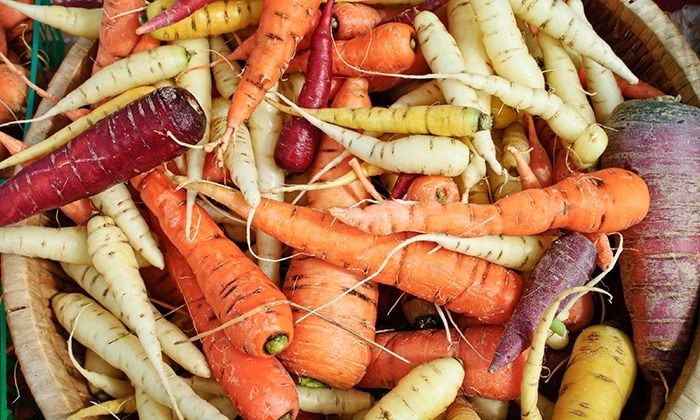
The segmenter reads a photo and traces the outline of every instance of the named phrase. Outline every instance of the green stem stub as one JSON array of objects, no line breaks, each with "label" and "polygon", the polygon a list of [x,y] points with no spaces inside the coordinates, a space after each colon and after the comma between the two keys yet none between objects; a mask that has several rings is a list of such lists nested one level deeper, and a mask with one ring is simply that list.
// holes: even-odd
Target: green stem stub
[{"label": "green stem stub", "polygon": [[266,354],[275,355],[280,353],[288,346],[289,342],[288,336],[285,334],[278,334],[271,336],[268,340],[265,345],[265,351],[268,353]]},{"label": "green stem stub", "polygon": [[321,382],[315,379],[309,377],[303,376],[299,376],[298,379],[299,385],[300,385],[307,388],[316,388],[314,389],[323,388],[328,388],[328,386]]},{"label": "green stem stub", "polygon": [[555,318],[550,326],[550,329],[556,334],[562,337],[566,336],[566,327],[564,323],[559,319]]}]

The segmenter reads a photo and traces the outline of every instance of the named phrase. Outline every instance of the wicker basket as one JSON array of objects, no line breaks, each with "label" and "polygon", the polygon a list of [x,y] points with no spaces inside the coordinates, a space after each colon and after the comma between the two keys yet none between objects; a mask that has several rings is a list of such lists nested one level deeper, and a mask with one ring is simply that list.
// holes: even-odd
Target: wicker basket
[{"label": "wicker basket", "polygon": [[[65,287],[65,275],[51,262],[12,255],[2,255],[2,279],[8,324],[22,370],[40,409],[47,418],[63,418],[88,404],[89,396],[85,382],[69,361],[65,340],[55,322],[48,303],[48,297]],[[666,92],[681,95],[683,102],[700,106],[700,62],[666,15],[650,0],[584,0],[588,15],[597,30],[640,78],[655,85]],[[700,418],[700,365],[697,358],[700,353],[700,335],[695,340],[691,355],[662,415],[663,418],[693,419]],[[48,90],[60,97],[87,76],[93,42],[81,39],[72,47]],[[36,143],[65,123],[57,119],[32,125],[27,137],[28,143]],[[48,221],[47,216],[36,216],[26,222],[32,224],[42,224]],[[38,114],[45,112],[51,105],[42,102]]]}]

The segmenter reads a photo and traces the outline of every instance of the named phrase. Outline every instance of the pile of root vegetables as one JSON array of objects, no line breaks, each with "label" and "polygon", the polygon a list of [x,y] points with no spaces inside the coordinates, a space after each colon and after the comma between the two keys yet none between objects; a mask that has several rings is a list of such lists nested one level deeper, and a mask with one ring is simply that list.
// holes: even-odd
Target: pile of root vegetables
[{"label": "pile of root vegetables", "polygon": [[[700,111],[638,79],[587,22],[581,1],[458,0],[288,1],[256,0],[105,0],[102,9],[34,5],[0,0],[0,16],[11,12],[99,42],[92,76],[33,122],[65,113],[73,122],[31,147],[0,131],[0,143],[13,155],[0,162],[0,169],[15,168],[15,175],[0,187],[0,252],[55,260],[84,292],[52,295],[50,303],[66,334],[71,361],[89,383],[94,403],[69,418],[137,412],[140,418],[347,419],[501,419],[619,418],[623,412],[657,416],[678,377],[692,340],[700,274],[700,212],[695,168],[700,167]],[[59,208],[59,227],[28,226],[25,218]],[[540,381],[544,364],[559,387]],[[627,404],[635,388],[638,401]]]}]

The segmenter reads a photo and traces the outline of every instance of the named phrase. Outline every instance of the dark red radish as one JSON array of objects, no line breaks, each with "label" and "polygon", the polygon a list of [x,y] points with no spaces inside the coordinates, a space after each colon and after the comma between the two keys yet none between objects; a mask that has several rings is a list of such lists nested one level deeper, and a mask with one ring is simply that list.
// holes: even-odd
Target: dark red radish
[{"label": "dark red radish", "polygon": [[[331,95],[332,57],[333,44],[331,26],[333,0],[329,0],[326,5],[317,27],[312,36],[309,58],[309,65],[306,72],[304,84],[299,95],[298,103],[300,107],[317,108],[326,106]],[[274,158],[278,166],[290,172],[304,172],[312,165],[321,137],[321,131],[302,118],[293,116],[287,121],[282,130],[275,148]]]},{"label": "dark red radish", "polygon": [[156,90],[100,121],[62,147],[25,167],[0,187],[0,226],[18,222],[37,213],[64,205],[73,201],[93,195],[172,159],[185,151],[186,147],[174,141],[168,133],[184,144],[194,144],[203,136],[206,122],[205,114],[194,97],[182,88],[164,87]]},{"label": "dark red radish", "polygon": [[560,293],[570,288],[583,285],[587,280],[595,267],[596,253],[596,246],[584,236],[578,233],[573,232],[566,234],[554,241],[544,253],[530,275],[523,292],[522,296],[515,309],[511,318],[506,322],[504,333],[499,343],[488,371],[492,373],[496,372],[517,358],[523,350],[529,347],[537,326],[547,309]]},{"label": "dark red radish", "polygon": [[631,317],[633,337],[637,359],[645,378],[652,384],[650,416],[655,416],[663,403],[666,390],[664,380],[669,388],[675,384],[689,350],[700,289],[700,179],[697,172],[700,167],[700,109],[679,103],[654,100],[630,100],[619,105],[609,117],[608,126],[609,145],[601,160],[603,167],[622,167],[635,172],[647,182],[651,199],[650,209],[645,219],[623,232],[624,248],[619,260],[621,278],[623,283],[625,302]]}]

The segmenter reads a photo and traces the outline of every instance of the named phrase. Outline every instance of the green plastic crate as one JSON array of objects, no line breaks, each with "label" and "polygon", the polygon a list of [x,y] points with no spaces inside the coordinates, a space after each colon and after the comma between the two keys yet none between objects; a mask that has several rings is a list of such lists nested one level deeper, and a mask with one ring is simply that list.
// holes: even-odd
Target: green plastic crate
[{"label": "green plastic crate", "polygon": [[[35,24],[33,29],[32,50],[30,73],[30,81],[36,82],[38,74],[44,76],[48,81],[63,60],[65,49],[65,43],[60,31],[45,25],[39,25]],[[0,420],[14,419],[10,407],[10,402],[18,399],[32,405],[37,415],[41,416],[40,412],[29,395],[17,395],[13,383],[9,383],[6,379],[14,376],[8,371],[8,367],[13,370],[17,368],[15,359],[7,357],[6,349],[10,340],[7,328],[4,306],[0,300],[0,349],[4,349],[0,358],[0,378],[4,379],[0,383]],[[28,96],[27,103],[26,120],[32,117],[35,108],[35,104],[39,102],[34,91],[30,90]],[[50,0],[35,0],[35,4],[46,5],[50,4]],[[25,123],[23,132],[27,132],[29,125]],[[5,181],[0,178],[0,184]]]}]

